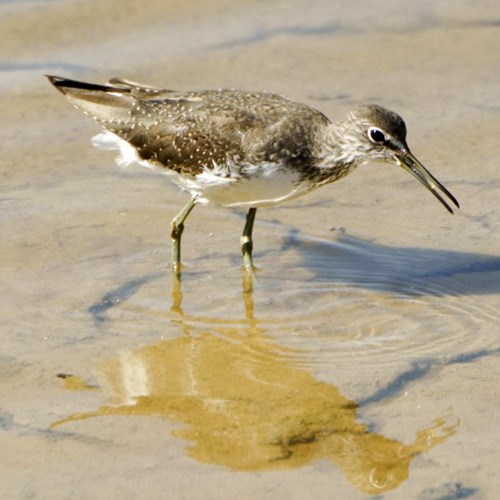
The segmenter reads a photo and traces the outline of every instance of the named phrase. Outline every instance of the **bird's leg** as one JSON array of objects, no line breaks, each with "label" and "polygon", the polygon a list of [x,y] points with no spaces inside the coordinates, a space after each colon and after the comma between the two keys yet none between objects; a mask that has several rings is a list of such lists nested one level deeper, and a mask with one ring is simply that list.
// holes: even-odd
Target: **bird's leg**
[{"label": "bird's leg", "polygon": [[242,235],[240,239],[243,256],[244,265],[245,269],[249,274],[253,276],[254,272],[254,268],[252,258],[253,243],[252,240],[252,232],[257,208],[250,208],[248,212],[246,217],[246,221]]},{"label": "bird's leg", "polygon": [[193,197],[171,221],[172,256],[172,270],[176,276],[180,276],[181,272],[181,238],[184,227],[184,221],[197,203],[197,198]]}]

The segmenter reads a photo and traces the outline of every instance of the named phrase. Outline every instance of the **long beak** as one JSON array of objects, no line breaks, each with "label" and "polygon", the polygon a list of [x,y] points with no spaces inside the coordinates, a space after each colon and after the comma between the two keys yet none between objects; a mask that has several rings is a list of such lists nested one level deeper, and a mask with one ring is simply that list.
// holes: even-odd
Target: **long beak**
[{"label": "long beak", "polygon": [[449,212],[453,214],[453,210],[448,203],[443,197],[443,194],[459,209],[459,204],[455,197],[425,168],[409,150],[405,150],[397,155],[400,166],[420,181],[445,207]]}]

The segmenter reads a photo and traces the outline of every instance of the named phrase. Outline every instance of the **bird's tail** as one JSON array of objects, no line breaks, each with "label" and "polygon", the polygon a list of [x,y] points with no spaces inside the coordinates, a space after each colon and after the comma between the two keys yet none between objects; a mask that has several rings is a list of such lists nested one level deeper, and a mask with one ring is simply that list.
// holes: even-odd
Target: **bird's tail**
[{"label": "bird's tail", "polygon": [[45,75],[56,88],[64,94],[70,94],[73,92],[107,92],[114,92],[129,93],[130,89],[116,86],[95,84],[71,79],[52,75]]},{"label": "bird's tail", "polygon": [[131,88],[123,85],[104,85],[89,83],[51,75],[46,75],[55,88],[65,95],[73,105],[99,122],[119,122],[127,119],[129,112],[132,108],[134,103],[134,99],[131,95]]}]

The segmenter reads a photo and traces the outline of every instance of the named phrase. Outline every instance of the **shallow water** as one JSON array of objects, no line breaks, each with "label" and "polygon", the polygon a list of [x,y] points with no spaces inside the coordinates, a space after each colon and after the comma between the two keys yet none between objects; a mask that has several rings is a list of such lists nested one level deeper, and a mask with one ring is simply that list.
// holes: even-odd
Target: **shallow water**
[{"label": "shallow water", "polygon": [[[500,324],[500,223],[498,166],[500,10],[495,2],[379,2],[362,10],[348,2],[313,2],[306,10],[301,2],[141,2],[89,2],[0,2],[1,190],[0,194],[1,260],[0,444],[4,463],[0,470],[1,498],[163,498],[166,492],[174,498],[355,498],[373,495],[390,498],[495,498],[498,487],[498,364]],[[245,215],[238,211],[199,206],[188,219],[183,244],[185,269],[181,286],[170,278],[168,222],[186,201],[163,177],[137,167],[121,170],[113,164],[113,155],[94,150],[88,143],[97,126],[76,111],[41,78],[43,73],[58,73],[89,80],[102,80],[117,75],[175,88],[233,87],[271,90],[310,103],[334,118],[359,102],[374,101],[400,112],[407,121],[411,149],[460,200],[462,209],[452,217],[416,181],[395,166],[364,166],[341,181],[281,207],[258,211],[254,234],[257,281],[252,291],[243,275],[238,241]]]}]

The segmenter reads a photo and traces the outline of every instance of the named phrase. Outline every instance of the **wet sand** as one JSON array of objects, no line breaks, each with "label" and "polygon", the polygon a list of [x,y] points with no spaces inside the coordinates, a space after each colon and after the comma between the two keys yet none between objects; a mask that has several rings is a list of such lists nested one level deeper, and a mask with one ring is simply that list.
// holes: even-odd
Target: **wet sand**
[{"label": "wet sand", "polygon": [[[301,2],[141,2],[91,2],[7,2],[0,4],[1,260],[0,444],[2,457],[0,498],[309,498],[496,498],[500,456],[495,438],[499,431],[500,229],[498,158],[500,126],[499,8],[492,2],[378,3],[362,10],[348,2],[315,2],[305,9]],[[335,120],[359,102],[376,102],[399,112],[407,121],[411,150],[460,200],[462,209],[452,217],[412,178],[395,166],[372,164],[359,169],[344,179],[288,204],[258,212],[254,235],[258,282],[252,293],[245,283],[238,244],[245,214],[237,210],[198,206],[189,218],[183,241],[185,269],[180,289],[170,279],[169,221],[187,200],[163,177],[136,166],[123,170],[114,165],[113,154],[94,150],[89,141],[99,128],[65,101],[41,76],[46,72],[101,82],[116,75],[172,88],[253,88],[277,92],[314,105]]]}]

